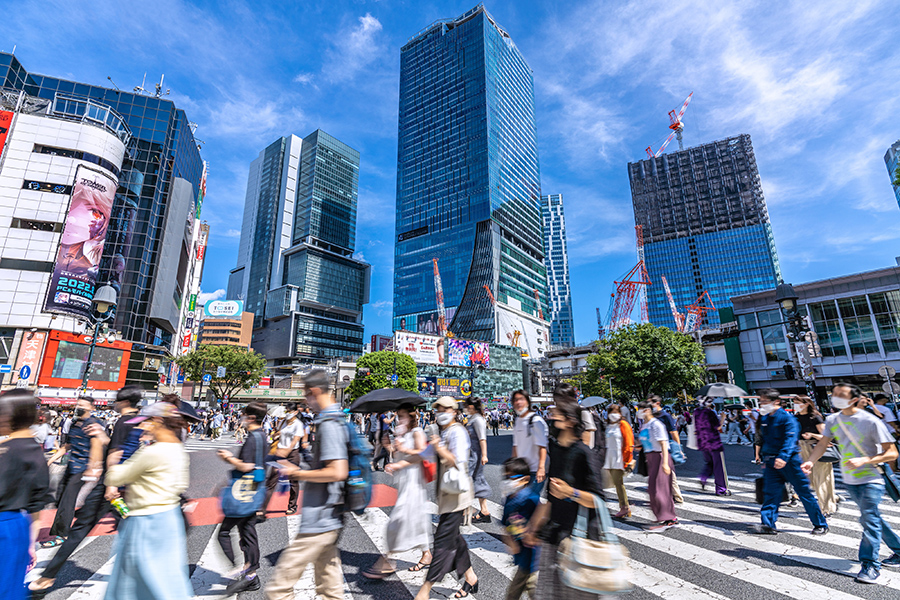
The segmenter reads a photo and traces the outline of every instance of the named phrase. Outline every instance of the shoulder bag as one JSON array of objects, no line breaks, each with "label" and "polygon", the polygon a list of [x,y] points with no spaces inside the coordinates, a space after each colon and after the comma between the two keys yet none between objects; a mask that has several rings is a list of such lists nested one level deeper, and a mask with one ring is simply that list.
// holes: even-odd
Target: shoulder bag
[{"label": "shoulder bag", "polygon": [[[874,466],[882,476],[884,482],[886,494],[895,502],[900,502],[900,487],[894,479],[892,469],[885,463]],[[844,423],[838,420],[838,423],[842,433],[850,442],[863,456],[869,455],[861,446],[858,440],[849,432]]]},{"label": "shoulder bag", "polygon": [[472,483],[466,471],[458,465],[442,471],[441,482],[441,490],[447,494],[456,495],[468,492],[471,488]]},{"label": "shoulder bag", "polygon": [[601,532],[599,540],[592,540],[587,538],[588,520],[588,509],[583,506],[579,506],[577,519],[572,534],[568,537],[560,541],[558,548],[558,566],[561,580],[567,587],[594,594],[624,593],[630,591],[633,586],[628,552],[613,532],[612,522],[604,501],[594,494],[595,510],[600,521]]},{"label": "shoulder bag", "polygon": [[237,518],[250,516],[262,509],[266,491],[265,480],[265,470],[263,466],[263,455],[265,440],[260,431],[257,430],[249,434],[255,436],[256,448],[256,455],[255,468],[246,474],[233,470],[231,483],[222,490],[220,498],[222,511],[224,516]]}]

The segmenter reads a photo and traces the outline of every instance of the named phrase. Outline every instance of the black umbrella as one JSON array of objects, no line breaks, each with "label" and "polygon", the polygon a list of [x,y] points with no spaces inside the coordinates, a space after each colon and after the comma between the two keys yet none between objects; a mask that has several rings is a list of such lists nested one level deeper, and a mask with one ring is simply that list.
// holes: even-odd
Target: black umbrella
[{"label": "black umbrella", "polygon": [[414,406],[422,406],[426,401],[414,392],[410,392],[401,388],[385,388],[376,390],[364,395],[356,400],[351,407],[349,411],[359,413],[381,413],[395,410],[405,404],[411,404]]},{"label": "black umbrella", "polygon": [[583,399],[580,404],[582,408],[588,408],[592,407],[608,402],[608,400],[604,398],[597,396],[592,396]]},{"label": "black umbrella", "polygon": [[697,393],[698,396],[729,398],[744,396],[749,395],[746,391],[739,387],[733,384],[717,382],[702,387]]}]

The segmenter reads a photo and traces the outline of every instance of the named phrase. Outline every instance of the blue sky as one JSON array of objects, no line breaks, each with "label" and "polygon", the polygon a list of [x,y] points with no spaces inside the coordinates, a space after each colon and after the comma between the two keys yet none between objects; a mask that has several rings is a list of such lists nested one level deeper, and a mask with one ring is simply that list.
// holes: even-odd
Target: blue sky
[{"label": "blue sky", "polygon": [[[595,306],[605,315],[611,283],[636,262],[626,163],[644,157],[644,147],[659,144],[667,133],[667,112],[695,93],[684,120],[686,147],[745,132],[752,136],[785,280],[796,283],[892,265],[900,254],[900,214],[882,157],[888,146],[900,137],[900,57],[897,40],[900,6],[891,0],[825,0],[814,2],[644,0],[640,2],[497,0],[485,6],[510,34],[533,70],[543,192],[565,195],[577,341],[584,343],[596,337]],[[248,165],[277,136],[323,129],[361,152],[357,252],[373,265],[371,303],[365,309],[366,334],[390,332],[400,45],[435,19],[458,16],[476,2],[324,1],[189,2],[173,0],[147,2],[99,1],[88,3],[43,0],[7,6],[1,47],[15,52],[28,70],[103,85],[109,75],[124,90],[164,74],[171,96],[194,122],[211,170],[203,216],[212,226],[203,283],[206,298],[221,295],[235,262]]]}]

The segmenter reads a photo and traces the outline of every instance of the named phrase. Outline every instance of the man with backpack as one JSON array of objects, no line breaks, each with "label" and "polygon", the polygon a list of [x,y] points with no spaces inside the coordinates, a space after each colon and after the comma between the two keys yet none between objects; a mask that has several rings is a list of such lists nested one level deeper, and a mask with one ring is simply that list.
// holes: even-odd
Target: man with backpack
[{"label": "man with backpack", "polygon": [[523,390],[517,390],[511,394],[511,403],[516,414],[513,432],[513,439],[512,458],[522,457],[528,462],[531,474],[531,482],[537,490],[543,488],[547,458],[547,452],[549,431],[546,421],[530,409],[530,396]]},{"label": "man with backpack", "polygon": [[349,455],[348,448],[350,431],[345,418],[330,391],[330,381],[325,371],[317,369],[310,372],[303,378],[307,404],[316,416],[314,421],[315,433],[312,445],[312,461],[307,471],[282,461],[285,476],[305,483],[302,501],[302,518],[297,537],[279,558],[272,581],[266,587],[267,600],[292,600],[294,596],[293,588],[302,575],[308,564],[314,564],[316,588],[319,596],[329,600],[344,600],[342,568],[337,544],[342,527],[345,508],[345,485],[349,472]]}]

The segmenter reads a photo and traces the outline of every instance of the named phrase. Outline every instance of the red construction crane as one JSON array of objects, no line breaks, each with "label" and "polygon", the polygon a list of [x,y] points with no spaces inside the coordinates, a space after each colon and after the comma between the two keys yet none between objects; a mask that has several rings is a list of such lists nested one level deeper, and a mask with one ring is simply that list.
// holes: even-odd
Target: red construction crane
[{"label": "red construction crane", "polygon": [[684,315],[678,311],[665,276],[660,276],[668,299],[678,333],[684,331]]},{"label": "red construction crane", "polygon": [[[707,291],[704,290],[703,292],[694,303],[688,306],[688,310],[683,330],[686,334],[698,330],[702,324],[703,318],[705,313],[716,309]],[[704,300],[708,301],[709,306],[703,306]]]},{"label": "red construction crane", "polygon": [[434,280],[436,296],[436,301],[439,317],[439,326],[442,336],[447,336],[448,334],[446,319],[446,312],[444,304],[444,297],[441,279],[439,271],[437,258],[433,258],[433,264]]},{"label": "red construction crane", "polygon": [[[647,285],[651,284],[643,259],[643,244],[642,227],[638,225],[636,230],[639,252],[639,262],[619,281],[614,281],[615,291],[613,304],[607,328],[611,332],[630,323],[636,297],[638,290]],[[646,300],[644,298],[641,308],[641,317],[644,321],[648,320],[647,313]]]},{"label": "red construction crane", "polygon": [[679,145],[679,150],[684,150],[682,136],[684,126],[682,119],[692,98],[693,92],[691,92],[678,111],[673,110],[669,112],[670,123],[669,128],[673,131],[661,145],[659,149],[654,152],[651,145],[645,149],[648,156],[651,158],[660,156],[673,138],[677,138]]},{"label": "red construction crane", "polygon": [[487,293],[489,298],[492,305],[495,305],[496,303],[495,299],[489,287],[486,284],[483,286]]}]

